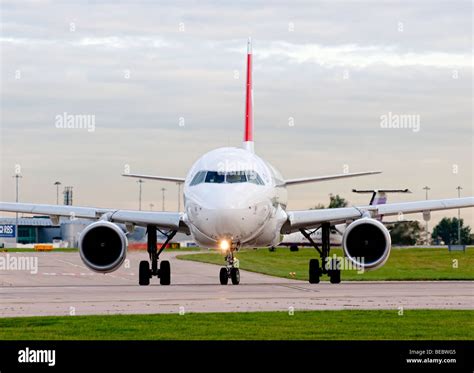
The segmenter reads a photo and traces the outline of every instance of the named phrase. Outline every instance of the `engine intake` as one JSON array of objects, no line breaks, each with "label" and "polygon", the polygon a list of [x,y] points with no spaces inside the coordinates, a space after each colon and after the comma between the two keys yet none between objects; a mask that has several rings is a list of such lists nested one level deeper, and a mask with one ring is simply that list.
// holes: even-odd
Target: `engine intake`
[{"label": "engine intake", "polygon": [[106,221],[97,221],[84,229],[81,233],[79,239],[79,249],[81,258],[87,267],[95,271],[103,273],[111,272],[117,269],[123,262],[126,256],[128,242],[125,234],[120,227],[113,223]]},{"label": "engine intake", "polygon": [[345,255],[357,266],[366,269],[375,269],[381,266],[385,263],[389,256],[391,248],[391,238],[389,232],[382,223],[377,220],[369,218],[362,218],[351,223],[346,229],[343,236],[342,244]]}]

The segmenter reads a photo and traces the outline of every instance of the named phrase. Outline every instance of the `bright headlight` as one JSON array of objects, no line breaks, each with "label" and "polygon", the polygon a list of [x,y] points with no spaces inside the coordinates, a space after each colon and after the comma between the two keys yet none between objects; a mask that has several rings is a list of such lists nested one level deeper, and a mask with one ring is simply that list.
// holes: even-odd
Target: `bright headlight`
[{"label": "bright headlight", "polygon": [[229,241],[225,239],[220,241],[219,246],[222,251],[226,251],[230,249],[230,243]]}]

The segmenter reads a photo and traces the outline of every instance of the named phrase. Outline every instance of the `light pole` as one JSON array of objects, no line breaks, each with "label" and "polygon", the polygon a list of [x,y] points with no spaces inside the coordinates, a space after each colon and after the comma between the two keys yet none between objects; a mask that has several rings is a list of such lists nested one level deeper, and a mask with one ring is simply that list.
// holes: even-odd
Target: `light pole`
[{"label": "light pole", "polygon": [[164,188],[161,188],[162,194],[162,211],[165,211],[165,194],[166,188],[162,187]]},{"label": "light pole", "polygon": [[59,187],[61,184],[61,182],[57,181],[53,184],[56,186],[56,203],[58,206],[59,202]]},{"label": "light pole", "polygon": [[[19,201],[19,179],[22,178],[22,177],[20,173],[16,173],[13,177],[15,178],[16,184],[16,203],[20,202]],[[15,224],[16,236],[15,242],[18,244],[18,212],[16,212]]]},{"label": "light pole", "polygon": [[[428,219],[425,220],[426,224],[425,228],[426,232],[426,243],[429,244],[429,236],[428,223]],[[421,189],[425,190],[425,199],[428,200],[428,191],[432,189],[431,188],[427,186],[426,186]]]},{"label": "light pole", "polygon": [[[460,219],[460,209],[458,209],[458,244],[461,245],[461,236]],[[464,189],[460,186],[457,186],[458,194],[458,198],[462,197],[461,196],[461,190]]]},{"label": "light pole", "polygon": [[141,179],[140,178],[137,182],[139,185],[139,211],[141,211],[142,197],[142,183],[143,183],[145,182]]}]

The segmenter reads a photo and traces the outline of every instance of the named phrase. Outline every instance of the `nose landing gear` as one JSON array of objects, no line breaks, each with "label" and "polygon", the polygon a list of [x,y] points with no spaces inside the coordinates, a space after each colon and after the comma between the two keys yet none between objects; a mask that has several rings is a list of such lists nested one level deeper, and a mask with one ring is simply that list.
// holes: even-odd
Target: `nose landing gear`
[{"label": "nose landing gear", "polygon": [[227,266],[220,269],[219,277],[221,285],[227,285],[230,278],[233,285],[237,285],[240,283],[240,279],[239,262],[237,258],[235,258],[233,252],[238,250],[236,248],[231,248],[225,259],[227,263]]},{"label": "nose landing gear", "polygon": [[226,285],[228,284],[229,276],[229,272],[227,268],[226,267],[222,267],[220,270],[219,276],[220,280],[220,284],[222,285]]}]

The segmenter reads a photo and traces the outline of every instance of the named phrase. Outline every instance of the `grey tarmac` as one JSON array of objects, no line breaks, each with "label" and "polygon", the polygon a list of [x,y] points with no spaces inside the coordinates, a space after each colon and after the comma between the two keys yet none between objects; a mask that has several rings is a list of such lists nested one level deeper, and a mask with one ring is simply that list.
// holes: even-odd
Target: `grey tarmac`
[{"label": "grey tarmac", "polygon": [[339,284],[322,283],[313,285],[302,281],[283,279],[245,271],[241,271],[241,284],[237,286],[231,284],[224,286],[219,284],[219,266],[180,260],[175,256],[184,252],[164,252],[162,259],[170,260],[172,273],[170,286],[160,286],[158,278],[152,278],[150,286],[138,286],[138,261],[147,259],[146,252],[131,252],[121,269],[109,274],[93,273],[84,266],[78,253],[54,253],[0,253],[0,255],[38,257],[38,271],[35,275],[28,271],[12,270],[0,270],[0,317],[60,315],[129,314],[213,312],[314,310],[365,309],[392,309],[397,312],[401,309],[474,309],[474,281],[405,281],[343,282]]}]

